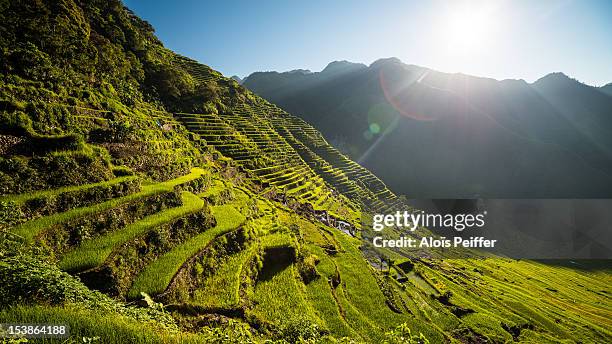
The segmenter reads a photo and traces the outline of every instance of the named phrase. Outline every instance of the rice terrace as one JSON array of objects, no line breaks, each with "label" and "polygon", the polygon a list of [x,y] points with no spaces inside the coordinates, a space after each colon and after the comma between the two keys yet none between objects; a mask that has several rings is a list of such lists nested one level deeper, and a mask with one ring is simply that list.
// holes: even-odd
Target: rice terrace
[{"label": "rice terrace", "polygon": [[315,127],[269,102],[212,68],[165,48],[150,26],[117,0],[1,1],[0,21],[0,323],[48,323],[69,325],[70,338],[32,339],[3,338],[1,343],[584,343],[612,343],[612,277],[609,263],[596,261],[548,262],[496,257],[459,259],[392,248],[375,248],[362,226],[362,218],[406,206],[406,198],[393,193],[382,180],[330,144]]}]

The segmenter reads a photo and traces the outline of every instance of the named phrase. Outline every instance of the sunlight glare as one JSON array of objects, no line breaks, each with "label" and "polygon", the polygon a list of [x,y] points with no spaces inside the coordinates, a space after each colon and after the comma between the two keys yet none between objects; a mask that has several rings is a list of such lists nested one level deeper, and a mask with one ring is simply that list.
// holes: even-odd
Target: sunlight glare
[{"label": "sunlight glare", "polygon": [[457,53],[466,54],[472,54],[476,53],[480,50],[485,48],[485,43],[490,26],[490,22],[487,13],[483,11],[478,11],[458,10],[448,14],[445,31],[447,36],[449,49]]}]

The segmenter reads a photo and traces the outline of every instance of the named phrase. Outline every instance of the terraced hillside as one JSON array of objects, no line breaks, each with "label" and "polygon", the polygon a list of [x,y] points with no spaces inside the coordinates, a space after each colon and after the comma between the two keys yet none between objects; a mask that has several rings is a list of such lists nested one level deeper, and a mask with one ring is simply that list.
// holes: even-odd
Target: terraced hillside
[{"label": "terraced hillside", "polygon": [[[80,277],[85,284],[121,299],[137,299],[146,293],[165,303],[168,311],[189,329],[199,323],[202,315],[222,315],[245,323],[263,336],[319,336],[323,333],[336,337],[349,337],[366,342],[388,340],[387,332],[396,328],[426,337],[433,343],[452,341],[474,342],[493,341],[553,342],[582,338],[586,342],[605,342],[611,339],[608,302],[610,273],[502,259],[446,260],[396,258],[395,263],[382,272],[374,269],[363,257],[359,249],[361,241],[310,217],[296,214],[290,207],[255,193],[237,179],[227,179],[216,171],[214,162],[184,176],[164,182],[145,185],[117,198],[108,206],[85,206],[31,220],[45,225],[35,226],[36,235],[30,233],[34,228],[27,222],[10,230],[20,237],[48,250],[60,268]],[[71,323],[81,334],[93,330],[76,317]],[[22,308],[12,308],[0,314],[5,319],[21,316]],[[90,228],[100,228],[99,232],[81,233],[83,221],[90,221]],[[122,223],[115,226],[109,218],[123,211]],[[72,188],[45,192],[57,195],[75,192]],[[85,194],[94,186],[84,185],[79,193]],[[205,341],[197,335],[189,339]],[[4,200],[26,197],[10,196]]]},{"label": "terraced hillside", "polygon": [[0,106],[0,322],[52,322],[69,324],[72,337],[66,342],[139,343],[290,343],[303,342],[474,343],[493,342],[558,343],[612,343],[611,273],[608,264],[517,261],[499,258],[457,260],[410,255],[400,251],[384,251],[386,264],[376,264],[378,257],[364,258],[364,234],[358,221],[370,211],[383,211],[401,202],[373,175],[332,148],[311,126],[261,99],[209,68],[165,49],[154,35],[151,27],[116,1],[10,2],[0,13],[1,45]]},{"label": "terraced hillside", "polygon": [[[140,184],[137,177],[121,177],[104,182],[4,197],[5,202],[26,202],[31,199],[64,199],[75,205],[99,186],[130,184],[118,195],[115,187],[102,192],[99,203],[48,213],[9,229],[23,240],[46,248],[61,268],[79,276],[88,286],[118,297],[137,298],[141,292],[146,292],[165,302],[178,318],[192,322],[201,314],[220,314],[244,321],[254,328],[265,329],[263,333],[283,333],[308,323],[317,331],[337,336],[350,336],[367,342],[384,340],[386,331],[403,323],[435,342],[457,339],[467,341],[498,340],[557,341],[559,333],[573,339],[576,333],[595,342],[609,339],[606,303],[608,299],[608,273],[578,272],[568,268],[498,259],[469,261],[407,260],[398,257],[395,266],[381,274],[373,269],[361,256],[359,241],[314,219],[298,215],[284,204],[267,198],[239,185],[251,185],[241,178],[229,179],[224,176],[226,160],[221,159],[181,177],[159,183]],[[73,320],[75,329],[88,330],[79,320]],[[101,230],[83,234],[82,227]],[[580,291],[585,284],[592,291],[586,294]],[[121,222],[113,222],[119,213]],[[539,277],[533,282],[531,274]]]},{"label": "terraced hillside", "polygon": [[[343,155],[330,145],[325,140],[314,128],[301,120],[264,101],[260,100],[251,104],[240,103],[220,114],[196,114],[176,113],[175,116],[190,130],[194,132],[225,155],[239,162],[264,182],[278,187],[288,194],[313,204],[316,209],[333,211],[337,209],[334,205],[331,194],[324,184],[366,209],[382,211],[402,201],[387,189],[383,182],[368,171]],[[211,82],[222,77],[211,69],[193,60],[183,57],[177,57],[178,64],[190,73],[197,82]]]}]

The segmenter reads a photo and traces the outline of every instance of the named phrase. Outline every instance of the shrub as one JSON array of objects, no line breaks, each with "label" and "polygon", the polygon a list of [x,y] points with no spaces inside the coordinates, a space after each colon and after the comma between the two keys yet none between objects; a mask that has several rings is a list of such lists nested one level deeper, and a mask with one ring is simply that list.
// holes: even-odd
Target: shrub
[{"label": "shrub", "polygon": [[15,72],[29,79],[38,80],[47,80],[56,78],[58,76],[59,70],[53,66],[53,62],[47,53],[40,51],[31,41],[26,43],[20,43],[10,55],[9,60],[13,67]]},{"label": "shrub", "polygon": [[34,154],[41,155],[52,152],[74,150],[80,149],[84,145],[83,139],[80,135],[73,133],[69,134],[56,136],[32,135],[30,138],[31,149]]},{"label": "shrub", "polygon": [[108,120],[108,128],[98,128],[94,129],[89,132],[89,138],[91,142],[102,143],[106,142],[117,143],[125,142],[135,138],[136,130],[129,122],[117,120]]},{"label": "shrub", "polygon": [[135,174],[129,167],[125,166],[115,166],[112,168],[112,172],[116,177],[127,176],[131,176]]},{"label": "shrub", "polygon": [[321,337],[321,330],[318,325],[305,318],[294,318],[283,322],[278,330],[278,339],[287,341],[291,343],[314,342]]},{"label": "shrub", "polygon": [[54,188],[71,185],[79,185],[104,181],[112,178],[113,176],[109,167],[109,162],[105,152],[99,149],[91,149],[67,152],[60,152],[42,156],[38,156],[28,159],[20,157],[12,157],[8,159],[0,158],[0,178],[3,182],[0,186],[0,193],[5,194],[22,193],[35,190]]},{"label": "shrub", "polygon": [[429,340],[420,332],[419,335],[413,334],[407,323],[403,323],[385,334],[386,337],[385,344],[429,344]]},{"label": "shrub", "polygon": [[[101,313],[110,312],[121,314],[140,321],[155,321],[162,327],[176,330],[176,325],[170,314],[150,308],[143,309],[126,306],[98,292],[90,290],[77,279],[64,272],[60,271],[55,264],[49,264],[48,259],[29,252],[19,252],[3,246],[0,257],[0,303],[0,309],[6,309],[10,306],[18,304],[44,304],[61,305],[71,303],[80,305],[85,308],[94,310]],[[0,240],[1,244],[6,244],[10,240]]]},{"label": "shrub", "polygon": [[65,273],[57,269],[50,268],[47,263],[29,255],[22,254],[18,254],[14,256],[4,257],[0,260],[0,278],[3,282],[0,286],[0,303],[3,307],[18,303],[30,303],[43,302],[53,304],[57,304],[69,301],[77,302],[82,301],[82,297],[79,293],[87,289]]},{"label": "shrub", "polygon": [[[6,112],[0,112],[0,134],[6,134],[22,136],[28,135],[32,130],[32,121],[24,112],[20,111],[10,113]],[[8,104],[13,104],[7,101],[3,101],[0,103],[0,107],[13,106]]]},{"label": "shrub", "polygon": [[15,202],[9,201],[0,201],[0,229],[7,228],[18,223],[23,217],[23,213],[20,208]]},{"label": "shrub", "polygon": [[191,76],[181,69],[167,64],[150,64],[146,70],[147,72],[145,83],[163,100],[171,103],[179,100],[182,96],[190,94],[194,91],[194,84]]},{"label": "shrub", "polygon": [[210,202],[214,205],[220,205],[225,204],[234,200],[235,198],[235,194],[233,190],[228,188],[229,189],[224,189],[219,192],[219,193],[211,195],[209,198]]},{"label": "shrub", "polygon": [[[297,265],[300,275],[305,284],[307,284],[319,277],[321,277],[317,270],[316,267],[320,260],[316,255],[309,254],[305,257],[301,257]],[[301,253],[302,256],[305,253]]]},{"label": "shrub", "polygon": [[258,342],[254,338],[248,325],[230,319],[227,324],[221,327],[205,327],[201,328],[198,338],[201,339],[203,343],[218,344],[253,344]]}]

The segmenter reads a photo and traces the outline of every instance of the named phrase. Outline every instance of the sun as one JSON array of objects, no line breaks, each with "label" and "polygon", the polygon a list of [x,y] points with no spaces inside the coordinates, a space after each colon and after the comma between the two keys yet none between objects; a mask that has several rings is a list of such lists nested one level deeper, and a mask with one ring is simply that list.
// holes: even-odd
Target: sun
[{"label": "sun", "polygon": [[486,41],[488,41],[491,24],[489,17],[486,12],[474,10],[461,9],[450,12],[444,22],[444,29],[448,47],[452,51],[456,53],[467,54],[477,53],[486,47]]},{"label": "sun", "polygon": [[427,47],[431,53],[430,60],[435,61],[436,68],[448,72],[460,72],[470,74],[480,74],[484,67],[495,63],[493,58],[508,41],[512,37],[508,34],[511,27],[510,17],[514,15],[512,10],[506,6],[502,0],[454,0],[440,3],[435,10],[435,18],[432,22]]}]

